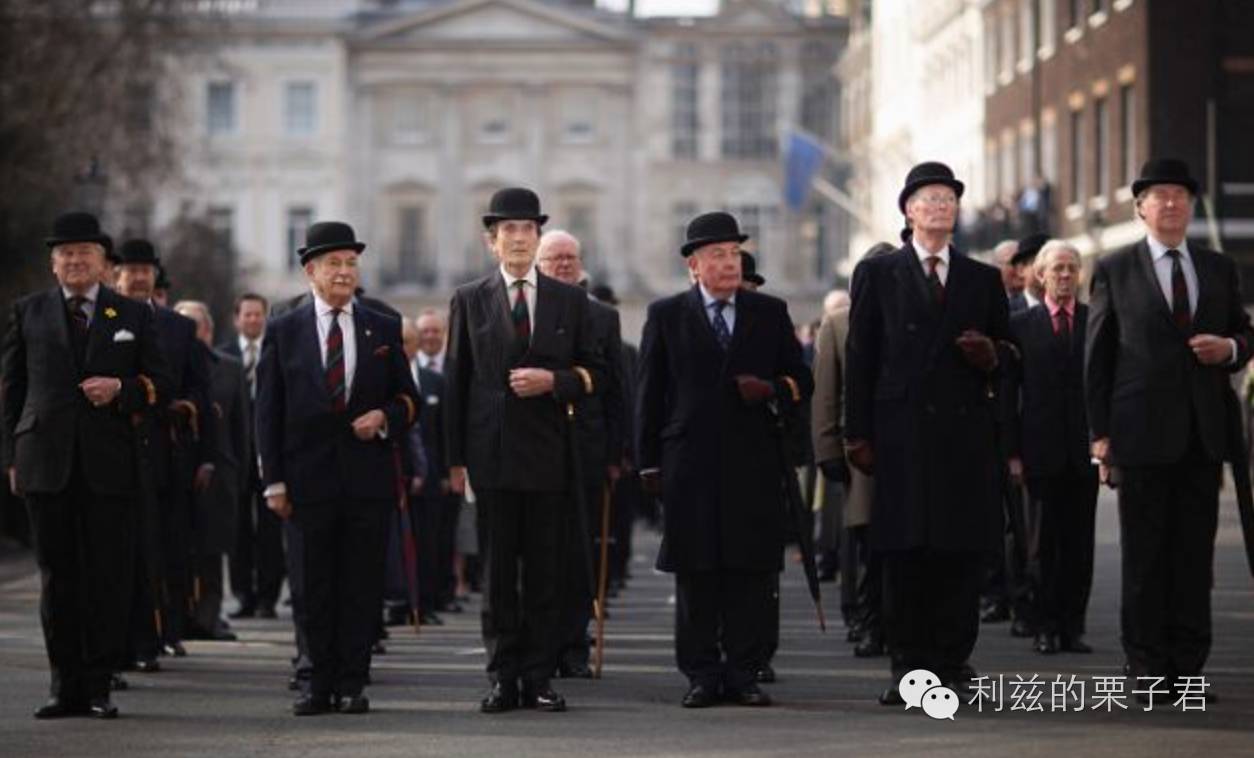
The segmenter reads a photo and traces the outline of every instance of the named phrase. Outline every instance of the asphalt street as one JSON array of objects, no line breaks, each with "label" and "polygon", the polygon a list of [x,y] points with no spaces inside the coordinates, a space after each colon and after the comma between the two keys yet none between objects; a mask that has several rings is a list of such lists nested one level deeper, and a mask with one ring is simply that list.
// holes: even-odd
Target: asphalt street
[{"label": "asphalt street", "polygon": [[[776,662],[780,682],[767,688],[777,705],[762,710],[730,706],[688,711],[678,706],[686,684],[674,667],[672,579],[651,569],[657,538],[640,531],[630,587],[613,603],[608,621],[604,677],[598,681],[555,681],[571,708],[561,715],[522,711],[490,716],[476,710],[485,686],[476,599],[464,614],[449,614],[443,627],[392,628],[387,654],[374,659],[371,714],[294,718],[286,685],[293,638],[288,620],[235,622],[238,643],[192,642],[189,658],[164,660],[161,674],[128,674],[132,688],[115,696],[123,717],[111,723],[82,719],[40,722],[30,712],[47,697],[47,666],[37,617],[38,579],[31,556],[9,551],[0,562],[0,756],[497,756],[725,756],[856,755],[1001,756],[1009,755],[1218,756],[1254,755],[1254,588],[1241,547],[1236,511],[1230,497],[1222,503],[1213,598],[1215,643],[1208,667],[1208,683],[1220,699],[1201,710],[1184,710],[1166,699],[1148,713],[1129,696],[1106,703],[1093,696],[1100,677],[1119,677],[1122,658],[1117,639],[1119,571],[1118,525],[1112,496],[1104,492],[1099,510],[1097,565],[1088,638],[1095,654],[1042,656],[1030,651],[1030,641],[1010,637],[1007,624],[983,625],[973,663],[980,673],[1003,681],[1002,706],[961,704],[952,720],[935,720],[917,708],[883,708],[874,698],[888,682],[886,659],[855,659],[839,621],[838,585],[823,584],[830,629],[821,635],[798,568],[790,559],[782,585],[782,644]],[[1051,684],[1059,675],[1086,683],[1086,704],[1053,697]],[[1044,685],[1012,685],[1036,677]]]}]

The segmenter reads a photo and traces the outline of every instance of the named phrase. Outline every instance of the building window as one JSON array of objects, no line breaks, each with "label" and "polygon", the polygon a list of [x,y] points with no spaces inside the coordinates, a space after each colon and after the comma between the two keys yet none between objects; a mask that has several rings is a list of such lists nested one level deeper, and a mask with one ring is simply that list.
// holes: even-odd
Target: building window
[{"label": "building window", "polygon": [[1106,98],[1101,98],[1094,101],[1094,155],[1095,177],[1095,195],[1104,197],[1108,195],[1110,191],[1109,129],[1108,111]]},{"label": "building window", "polygon": [[234,208],[227,206],[209,206],[207,214],[207,222],[213,239],[215,252],[219,255],[234,260]]},{"label": "building window", "polygon": [[1085,0],[1066,0],[1068,4],[1068,28],[1075,28],[1081,25],[1083,17],[1083,12],[1082,5]]},{"label": "building window", "polygon": [[395,95],[391,101],[391,118],[388,132],[390,143],[397,145],[413,145],[425,142],[429,134],[428,111],[422,98],[416,94],[409,93]]},{"label": "building window", "polygon": [[1124,186],[1129,186],[1137,178],[1136,159],[1136,118],[1135,101],[1133,85],[1129,83],[1124,85],[1120,89],[1120,132],[1119,173],[1120,180]]},{"label": "building window", "polygon": [[210,136],[217,136],[234,134],[237,129],[237,113],[236,92],[234,83],[229,81],[217,81],[208,83],[206,108],[207,116],[207,131]]},{"label": "building window", "polygon": [[476,141],[483,144],[505,144],[511,140],[511,115],[516,109],[517,101],[511,92],[490,92],[478,96],[472,106],[474,136]]},{"label": "building window", "polygon": [[316,86],[312,81],[287,82],[284,87],[283,116],[285,133],[290,136],[307,136],[316,132]]},{"label": "building window", "polygon": [[755,46],[737,42],[724,47],[722,53],[722,80],[721,84],[722,134],[721,154],[726,158],[771,158],[777,154],[776,119],[777,73],[777,52],[773,43],[763,43]]},{"label": "building window", "polygon": [[1085,150],[1085,145],[1083,123],[1083,111],[1078,109],[1070,112],[1070,197],[1072,204],[1079,204],[1084,202],[1085,194],[1085,164],[1084,160]]},{"label": "building window", "polygon": [[1091,0],[1091,13],[1094,14],[1106,12],[1108,3],[1104,0]]},{"label": "building window", "polygon": [[417,204],[398,207],[396,216],[397,226],[396,237],[397,241],[396,260],[394,270],[395,282],[430,284],[433,272],[425,259],[425,209]]},{"label": "building window", "polygon": [[[673,252],[678,252],[687,239],[687,226],[698,213],[696,204],[688,201],[674,203],[671,214],[673,232],[672,247]],[[668,256],[675,262],[675,272],[687,276],[688,269],[687,259],[669,252]]]},{"label": "building window", "polygon": [[768,253],[770,248],[768,237],[775,222],[777,209],[773,206],[750,204],[731,206],[727,209],[737,220],[741,233],[749,236],[748,243],[753,246],[757,267],[760,272],[764,265],[764,254]]},{"label": "building window", "polygon": [[831,140],[834,136],[832,127],[836,101],[836,80],[831,74],[833,59],[828,45],[821,42],[807,42],[802,50],[802,97],[800,119],[803,128],[823,140]]},{"label": "building window", "polygon": [[313,208],[305,206],[296,206],[288,208],[286,218],[286,243],[288,268],[292,270],[300,268],[299,256],[297,250],[304,245],[306,231],[312,222],[314,214]]},{"label": "building window", "polygon": [[677,60],[671,65],[672,86],[671,109],[671,134],[672,156],[677,159],[691,159],[697,157],[697,137],[699,126],[698,100],[699,96],[699,65],[696,48],[692,45],[681,45],[677,51]]},{"label": "building window", "polygon": [[1033,64],[1037,43],[1035,37],[1035,23],[1034,12],[1035,0],[1020,0],[1018,10],[1019,32],[1019,68],[1030,68]]},{"label": "building window", "polygon": [[593,91],[581,91],[579,92],[569,92],[562,98],[561,111],[562,124],[561,128],[562,140],[567,143],[585,144],[595,140],[596,134],[597,94]]},{"label": "building window", "polygon": [[565,229],[579,241],[581,255],[585,269],[590,275],[593,270],[597,268],[596,253],[597,253],[595,207],[589,203],[572,203],[565,206]]}]

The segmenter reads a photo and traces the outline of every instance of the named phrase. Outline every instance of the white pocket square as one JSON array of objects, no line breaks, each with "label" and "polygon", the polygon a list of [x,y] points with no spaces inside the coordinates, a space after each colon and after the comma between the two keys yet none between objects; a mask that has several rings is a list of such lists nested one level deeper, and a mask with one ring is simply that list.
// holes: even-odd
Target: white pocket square
[{"label": "white pocket square", "polygon": [[113,336],[113,342],[126,342],[133,341],[136,339],[134,334],[130,330],[123,329],[116,332]]}]

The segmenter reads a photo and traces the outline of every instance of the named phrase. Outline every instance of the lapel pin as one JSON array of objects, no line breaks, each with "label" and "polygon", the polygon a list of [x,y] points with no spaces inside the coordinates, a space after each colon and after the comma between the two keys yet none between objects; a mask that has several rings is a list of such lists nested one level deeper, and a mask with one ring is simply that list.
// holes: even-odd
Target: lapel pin
[{"label": "lapel pin", "polygon": [[106,307],[104,310],[104,314],[107,318],[112,319],[117,316],[117,311],[112,307]]}]

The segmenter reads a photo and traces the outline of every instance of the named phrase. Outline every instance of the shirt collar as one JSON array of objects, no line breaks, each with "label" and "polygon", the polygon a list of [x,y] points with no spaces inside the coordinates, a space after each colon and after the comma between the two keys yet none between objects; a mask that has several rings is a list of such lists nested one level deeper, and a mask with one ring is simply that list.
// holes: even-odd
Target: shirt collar
[{"label": "shirt collar", "polygon": [[505,282],[507,289],[513,287],[515,282],[520,279],[524,281],[534,289],[537,285],[537,271],[533,261],[526,274],[522,277],[516,277],[509,273],[502,263],[499,269],[501,274]]},{"label": "shirt collar", "polygon": [[938,256],[941,260],[941,265],[949,265],[949,244],[944,245],[940,251],[928,251],[918,240],[912,240],[911,244],[915,251],[921,263],[926,264],[926,260],[929,256],[934,255]]},{"label": "shirt collar", "polygon": [[[241,352],[247,349],[250,340],[244,335],[240,334],[238,337],[238,342]],[[263,332],[255,341],[256,346],[260,349],[265,337],[265,333]]]},{"label": "shirt collar", "polygon": [[[720,301],[720,299],[711,294],[701,283],[697,283],[702,296],[704,307],[708,309],[715,303]],[[735,308],[736,293],[734,291],[730,296],[721,300],[730,307]]]},{"label": "shirt collar", "polygon": [[[100,283],[94,283],[82,296],[85,300],[93,305],[97,302],[99,295],[100,287]],[[62,294],[66,301],[75,296],[71,291],[62,286]]]},{"label": "shirt collar", "polygon": [[1164,257],[1169,249],[1174,249],[1178,250],[1183,258],[1191,260],[1188,249],[1187,240],[1182,240],[1180,244],[1174,248],[1170,248],[1165,244],[1158,240],[1152,235],[1147,235],[1147,242],[1151,255],[1152,260],[1156,262]]},{"label": "shirt collar", "polygon": [[1064,310],[1068,316],[1074,316],[1075,302],[1074,297],[1064,306],[1054,301],[1052,297],[1046,294],[1043,301],[1049,312],[1051,317],[1055,317],[1059,310]]},{"label": "shirt collar", "polygon": [[[319,317],[329,316],[334,307],[326,303],[317,293],[313,294],[316,312]],[[348,304],[340,308],[341,313],[351,317],[353,314],[354,301],[350,300]]]}]

